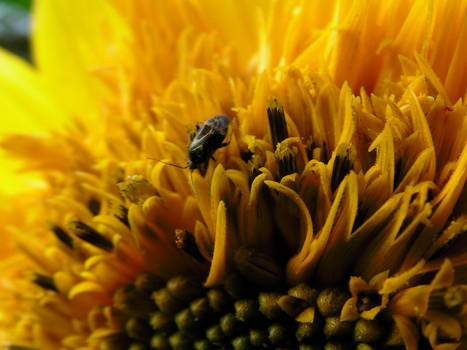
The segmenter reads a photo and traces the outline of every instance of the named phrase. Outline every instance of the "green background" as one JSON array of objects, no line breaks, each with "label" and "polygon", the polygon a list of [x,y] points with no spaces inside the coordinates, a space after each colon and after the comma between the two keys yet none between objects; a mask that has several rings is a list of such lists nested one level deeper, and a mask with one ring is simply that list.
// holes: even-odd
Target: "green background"
[{"label": "green background", "polygon": [[30,61],[30,43],[29,45],[30,28],[29,11],[31,7],[31,0],[0,0],[0,46]]},{"label": "green background", "polygon": [[31,2],[30,0],[1,0],[0,2],[3,3],[12,4],[27,10],[30,8]]}]

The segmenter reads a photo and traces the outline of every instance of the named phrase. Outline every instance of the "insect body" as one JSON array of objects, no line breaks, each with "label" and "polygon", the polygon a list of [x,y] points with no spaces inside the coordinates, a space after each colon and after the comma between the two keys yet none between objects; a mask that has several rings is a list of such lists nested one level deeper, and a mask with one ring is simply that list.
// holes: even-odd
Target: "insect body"
[{"label": "insect body", "polygon": [[229,119],[224,113],[213,117],[204,122],[201,126],[197,127],[197,131],[193,137],[190,145],[188,149],[188,156],[187,167],[193,170],[198,168],[203,176],[206,171],[209,160],[217,149],[227,146],[229,142],[223,142],[227,133],[229,123]]}]

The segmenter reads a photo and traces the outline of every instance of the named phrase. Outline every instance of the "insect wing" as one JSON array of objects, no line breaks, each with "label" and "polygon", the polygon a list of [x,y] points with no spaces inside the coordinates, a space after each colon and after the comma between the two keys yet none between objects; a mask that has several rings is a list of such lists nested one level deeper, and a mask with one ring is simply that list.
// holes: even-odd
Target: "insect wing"
[{"label": "insect wing", "polygon": [[225,115],[218,115],[209,119],[201,125],[198,131],[192,141],[192,145],[200,144],[204,144],[214,135],[220,136],[223,138],[225,137],[227,132],[229,121],[228,117]]},{"label": "insect wing", "polygon": [[210,138],[214,133],[215,135],[215,129],[211,128],[213,127],[209,125],[207,125],[207,121],[200,126],[200,127],[198,131],[195,135],[192,141],[192,146],[205,143],[205,140]]},{"label": "insect wing", "polygon": [[229,119],[226,115],[220,114],[222,115],[218,115],[212,118],[214,124],[213,127],[214,128],[221,134],[225,136],[226,135],[229,123]]}]

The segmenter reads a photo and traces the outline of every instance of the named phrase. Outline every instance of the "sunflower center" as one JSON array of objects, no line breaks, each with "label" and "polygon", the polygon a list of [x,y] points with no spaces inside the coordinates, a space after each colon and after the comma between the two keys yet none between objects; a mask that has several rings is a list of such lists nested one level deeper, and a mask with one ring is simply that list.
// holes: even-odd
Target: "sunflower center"
[{"label": "sunflower center", "polygon": [[202,282],[186,276],[177,276],[165,281],[149,273],[141,273],[135,282],[120,289],[114,295],[113,313],[123,331],[106,339],[104,349],[158,349],[162,350],[205,349],[351,349],[355,348],[364,349],[381,348],[388,337],[386,323],[383,319],[367,320],[361,319],[356,322],[341,322],[339,316],[342,308],[349,295],[345,288],[330,288],[319,290],[303,283],[286,290],[263,291],[256,288],[237,274],[230,275],[222,287],[204,288]]}]

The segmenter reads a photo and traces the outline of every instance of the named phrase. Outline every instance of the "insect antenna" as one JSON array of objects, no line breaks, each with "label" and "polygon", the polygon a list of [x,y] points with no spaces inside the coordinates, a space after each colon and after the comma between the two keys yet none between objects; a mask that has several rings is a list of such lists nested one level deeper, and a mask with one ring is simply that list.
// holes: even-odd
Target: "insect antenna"
[{"label": "insect antenna", "polygon": [[178,164],[171,163],[158,159],[147,157],[147,159],[154,160],[162,163],[168,165],[183,169],[189,168],[188,167],[188,165],[184,166],[176,165]]}]

